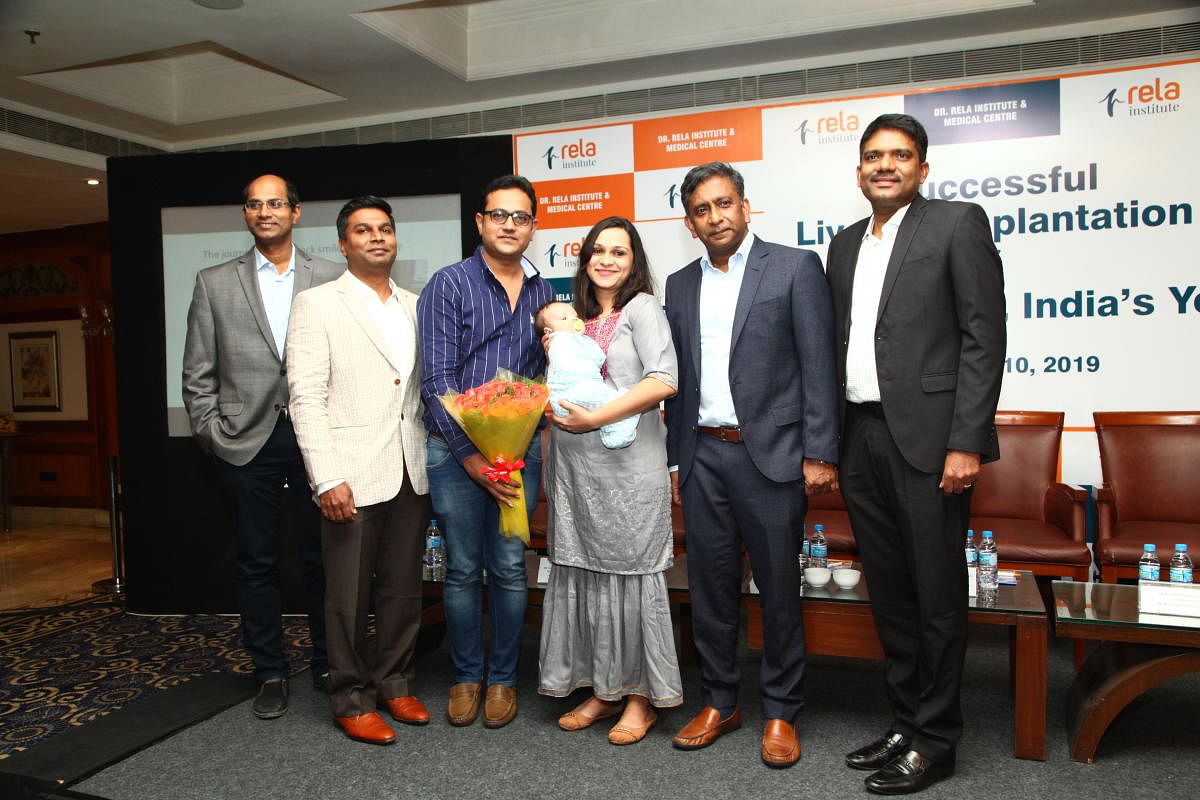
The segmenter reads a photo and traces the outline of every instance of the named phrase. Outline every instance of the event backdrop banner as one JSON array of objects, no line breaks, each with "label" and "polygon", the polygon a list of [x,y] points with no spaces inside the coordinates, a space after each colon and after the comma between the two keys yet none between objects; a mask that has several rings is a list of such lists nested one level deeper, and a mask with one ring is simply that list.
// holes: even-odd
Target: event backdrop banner
[{"label": "event backdrop banner", "polygon": [[825,253],[834,234],[870,212],[855,182],[858,141],[865,126],[880,113],[904,112],[921,119],[930,134],[929,177],[920,190],[925,197],[976,202],[984,208],[1004,263],[1009,333],[1001,409],[1065,410],[1063,479],[1093,485],[1101,480],[1091,413],[1095,410],[1195,409],[1200,406],[1200,368],[1191,353],[1200,332],[1200,239],[1194,219],[1198,190],[1186,156],[1200,127],[1200,62],[1191,61],[1002,83],[719,111],[515,136],[516,169],[534,182],[539,198],[539,227],[528,255],[566,297],[589,225],[614,213],[636,220],[660,289],[666,276],[703,252],[684,227],[678,186],[690,166],[716,159],[731,162],[744,174],[752,213],[751,231],[764,239]]}]

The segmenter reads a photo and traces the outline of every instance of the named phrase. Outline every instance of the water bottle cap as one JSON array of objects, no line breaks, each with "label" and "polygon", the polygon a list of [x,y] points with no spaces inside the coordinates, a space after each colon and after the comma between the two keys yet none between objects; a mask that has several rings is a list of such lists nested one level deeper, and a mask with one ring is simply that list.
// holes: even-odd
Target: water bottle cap
[{"label": "water bottle cap", "polygon": [[993,538],[993,533],[989,530],[984,530],[982,534],[983,538],[988,539]]},{"label": "water bottle cap", "polygon": [[438,520],[436,519],[431,519],[430,524],[432,526],[437,526],[438,524]]},{"label": "water bottle cap", "polygon": [[972,537],[974,536],[974,532],[973,529],[968,529],[967,534],[967,535]]},{"label": "water bottle cap", "polygon": [[819,523],[814,525],[814,530],[817,531],[824,531],[824,525]]},{"label": "water bottle cap", "polygon": [[1152,543],[1146,543],[1144,546],[1145,551],[1150,552],[1156,552],[1156,544]]},{"label": "water bottle cap", "polygon": [[1175,546],[1175,551],[1180,552],[1187,552],[1188,548],[1187,543],[1177,543]]}]

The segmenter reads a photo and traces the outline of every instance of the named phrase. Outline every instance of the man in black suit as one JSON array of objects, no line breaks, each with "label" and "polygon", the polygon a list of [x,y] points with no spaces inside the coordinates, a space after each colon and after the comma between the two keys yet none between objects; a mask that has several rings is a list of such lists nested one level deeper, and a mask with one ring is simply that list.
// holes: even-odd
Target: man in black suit
[{"label": "man in black suit", "polygon": [[917,192],[927,175],[927,135],[920,123],[908,115],[888,114],[873,120],[861,137],[858,184],[874,213],[841,232],[830,244],[827,263],[839,342],[838,366],[845,403],[840,480],[871,594],[873,615],[885,655],[885,676],[895,719],[884,737],[847,755],[848,766],[874,771],[865,781],[868,791],[884,794],[912,793],[952,774],[962,723],[960,691],[967,631],[967,589],[962,549],[970,512],[971,489],[982,462],[999,458],[994,421],[1000,391],[1006,343],[1002,265],[984,211],[975,204],[923,199]]},{"label": "man in black suit", "polygon": [[763,612],[765,638],[759,691],[765,720],[760,758],[770,767],[790,767],[801,755],[794,722],[803,705],[802,684],[805,660],[798,558],[798,536],[807,508],[806,494],[837,487],[838,420],[832,308],[820,261],[814,252],[767,243],[749,234],[750,207],[742,176],[728,164],[714,161],[691,169],[680,186],[686,226],[706,247],[706,255],[668,277],[666,310],[679,362],[679,390],[667,403],[668,451],[674,502],[683,502],[695,639],[701,662],[704,709],[673,738],[678,749],[699,749],[739,726],[737,654],[742,548],[749,554]]}]

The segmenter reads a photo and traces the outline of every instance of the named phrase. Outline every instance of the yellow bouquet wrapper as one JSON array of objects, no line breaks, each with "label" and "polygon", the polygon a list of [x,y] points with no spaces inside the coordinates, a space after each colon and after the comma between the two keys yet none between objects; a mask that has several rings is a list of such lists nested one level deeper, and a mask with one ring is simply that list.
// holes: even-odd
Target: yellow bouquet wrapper
[{"label": "yellow bouquet wrapper", "polygon": [[544,382],[528,379],[506,370],[498,370],[496,376],[486,383],[461,393],[454,392],[438,397],[441,403],[492,467],[487,474],[492,481],[508,479],[517,486],[519,496],[512,507],[499,502],[499,523],[501,535],[520,538],[526,545],[531,541],[521,469],[525,466],[523,459],[548,401],[549,391]]}]

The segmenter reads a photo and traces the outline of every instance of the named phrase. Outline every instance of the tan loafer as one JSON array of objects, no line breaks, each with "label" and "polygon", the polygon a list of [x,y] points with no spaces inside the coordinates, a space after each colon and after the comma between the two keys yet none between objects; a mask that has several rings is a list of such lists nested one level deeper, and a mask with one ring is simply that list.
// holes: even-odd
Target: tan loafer
[{"label": "tan loafer", "polygon": [[611,729],[608,735],[608,739],[611,744],[621,746],[634,744],[641,741],[658,720],[658,716],[652,712],[645,725],[638,727],[619,723]]},{"label": "tan loafer", "polygon": [[460,727],[471,725],[478,716],[481,692],[481,684],[474,684],[461,683],[451,686],[446,715],[450,724]]},{"label": "tan loafer", "polygon": [[508,724],[517,715],[517,701],[515,688],[511,686],[491,685],[487,690],[484,708],[484,725],[488,728],[499,728]]},{"label": "tan loafer", "polygon": [[766,721],[763,732],[761,748],[761,759],[767,766],[775,768],[785,768],[793,765],[801,758],[801,745],[795,729],[793,725],[781,719],[771,719]]},{"label": "tan loafer", "polygon": [[605,702],[601,712],[594,716],[583,713],[583,709],[595,698],[589,698],[588,700],[560,717],[557,723],[561,729],[567,731],[577,731],[589,727],[598,720],[614,716],[621,711],[623,705],[620,701],[611,703]]},{"label": "tan loafer", "polygon": [[727,719],[721,720],[718,709],[711,707],[704,707],[673,739],[673,744],[677,749],[691,750],[703,748],[713,743],[716,739],[725,734],[741,727],[740,708],[735,708]]}]

